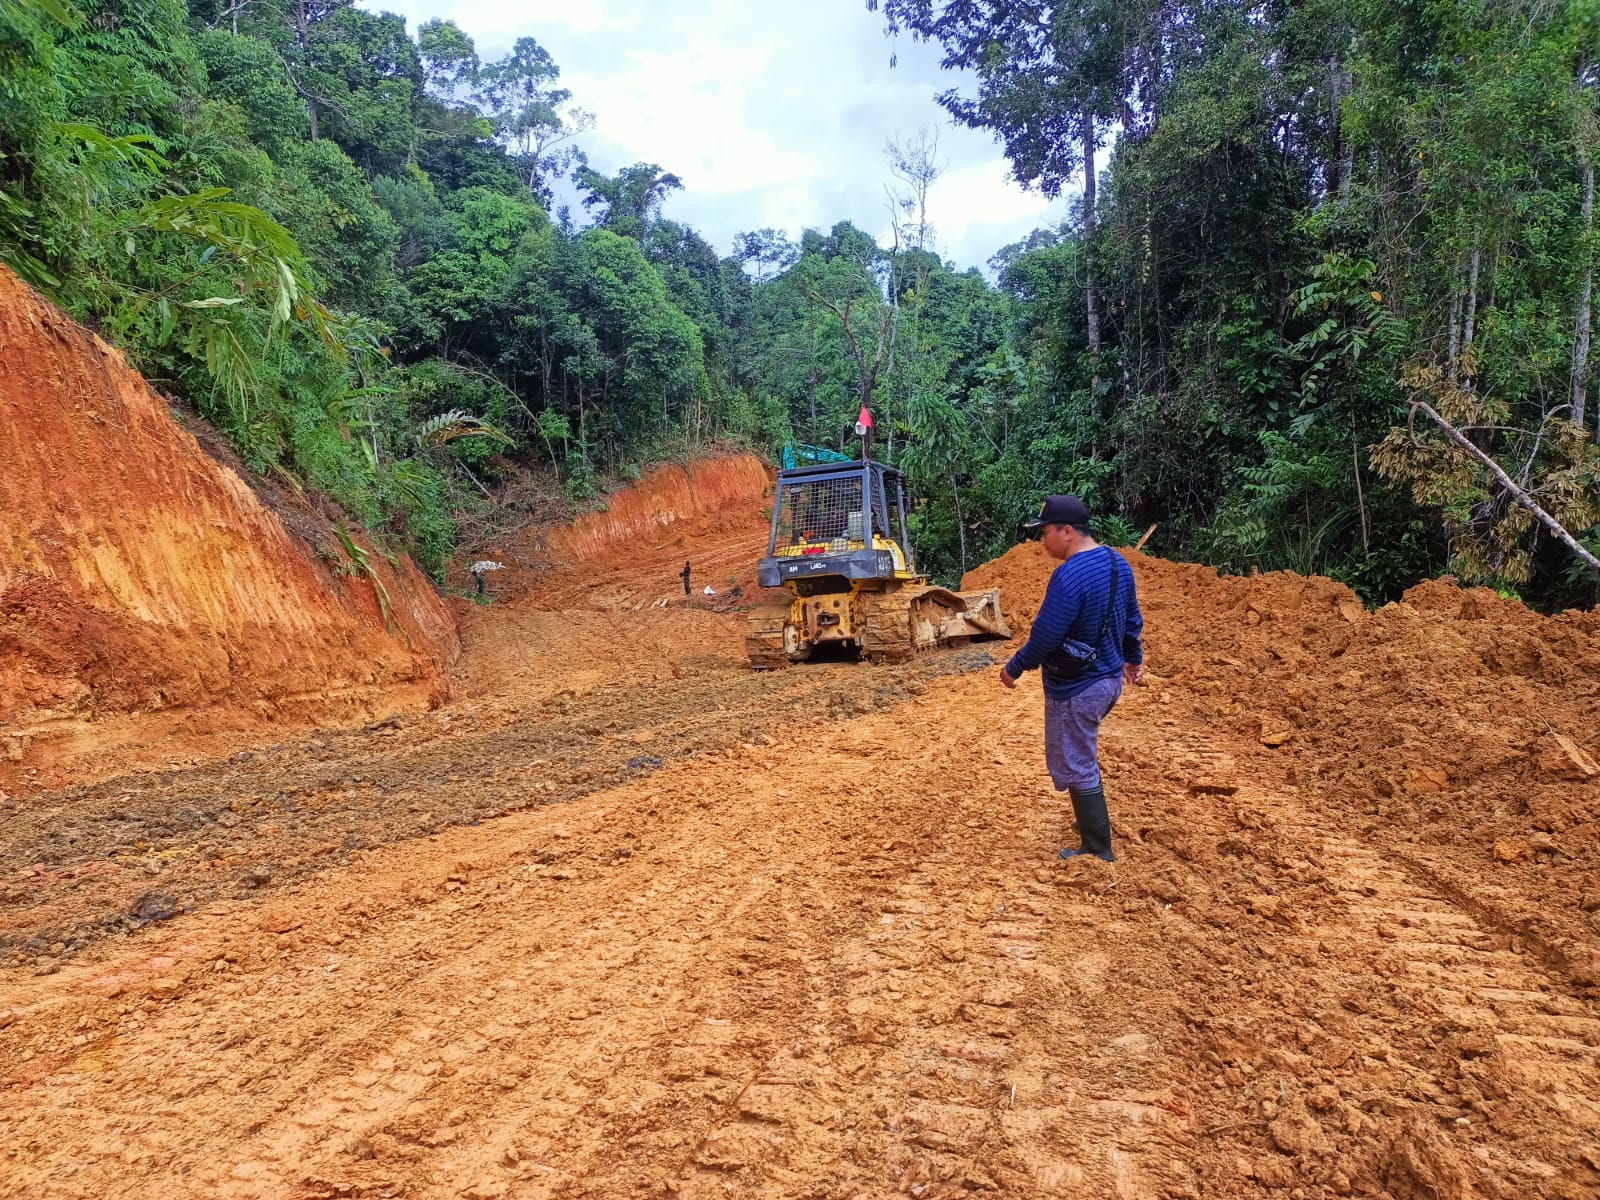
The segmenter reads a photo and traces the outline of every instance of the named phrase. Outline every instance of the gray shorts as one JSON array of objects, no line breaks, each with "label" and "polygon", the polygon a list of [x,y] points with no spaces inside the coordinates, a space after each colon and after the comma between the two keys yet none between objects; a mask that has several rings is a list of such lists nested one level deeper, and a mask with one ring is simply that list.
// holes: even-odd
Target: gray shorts
[{"label": "gray shorts", "polygon": [[1057,791],[1064,791],[1071,787],[1092,788],[1101,782],[1097,758],[1098,727],[1120,697],[1122,682],[1120,675],[1096,681],[1071,697],[1061,699],[1045,696],[1045,737],[1047,766]]}]

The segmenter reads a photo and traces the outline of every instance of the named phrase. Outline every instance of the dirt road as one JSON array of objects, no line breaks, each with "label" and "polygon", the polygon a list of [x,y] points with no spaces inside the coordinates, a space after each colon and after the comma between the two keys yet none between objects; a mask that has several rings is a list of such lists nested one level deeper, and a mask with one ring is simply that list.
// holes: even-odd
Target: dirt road
[{"label": "dirt road", "polygon": [[[481,610],[464,635],[498,650],[471,659],[459,703],[428,717],[256,752],[253,759],[12,800],[3,921],[14,959],[0,974],[0,1195],[22,1197],[1070,1196],[1075,1197],[1593,1197],[1600,1188],[1600,1036],[1584,883],[1594,866],[1586,779],[1540,781],[1528,758],[1440,741],[1421,695],[1365,717],[1434,738],[1436,772],[1383,792],[1381,754],[1350,749],[1351,723],[1289,688],[1328,694],[1299,655],[1337,633],[1341,673],[1362,675],[1362,648],[1415,618],[1338,612],[1341,598],[1257,581],[1195,582],[1180,569],[1140,562],[1156,680],[1124,697],[1104,738],[1119,863],[1056,863],[1067,817],[1042,777],[1038,691],[1002,692],[983,658],[952,652],[897,670],[831,665],[761,676],[738,668],[735,620],[713,612]],[[1561,722],[1589,713],[1593,693],[1551,669],[1522,678],[1529,705]],[[1257,619],[1211,624],[1222,594],[1256,605]],[[1507,747],[1537,735],[1532,714],[1495,723]],[[1434,837],[1433,801],[1454,803],[1462,835]],[[154,919],[134,911],[151,894],[171,896],[178,915]],[[1025,555],[1002,569],[1026,617]],[[567,652],[520,659],[504,650],[524,642]]]}]

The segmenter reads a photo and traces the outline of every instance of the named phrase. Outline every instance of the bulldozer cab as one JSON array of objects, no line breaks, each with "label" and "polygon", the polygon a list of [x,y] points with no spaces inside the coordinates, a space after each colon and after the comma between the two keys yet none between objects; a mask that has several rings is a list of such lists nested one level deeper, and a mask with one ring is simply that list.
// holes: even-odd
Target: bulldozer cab
[{"label": "bulldozer cab", "polygon": [[856,581],[915,578],[915,568],[906,526],[907,491],[903,473],[878,462],[862,461],[787,468],[779,472],[767,553],[758,566],[758,579],[763,587],[791,586],[795,591],[846,590]]}]

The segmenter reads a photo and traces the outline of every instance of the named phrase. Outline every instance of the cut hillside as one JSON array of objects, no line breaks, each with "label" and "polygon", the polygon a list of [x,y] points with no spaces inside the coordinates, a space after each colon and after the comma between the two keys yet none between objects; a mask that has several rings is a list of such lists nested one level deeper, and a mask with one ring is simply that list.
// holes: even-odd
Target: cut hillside
[{"label": "cut hillside", "polygon": [[[491,591],[512,603],[551,611],[573,609],[625,611],[694,605],[722,610],[735,605],[756,589],[755,571],[766,544],[774,476],[771,468],[751,454],[734,454],[660,466],[606,498],[604,508],[570,522],[533,527],[508,538],[488,554],[508,568],[486,577]],[[685,597],[680,573],[686,561],[691,564],[692,597]],[[709,584],[716,595],[707,598],[703,590]]]},{"label": "cut hillside", "polygon": [[275,727],[434,707],[448,695],[448,665],[459,650],[454,619],[429,581],[403,556],[391,561],[368,544],[366,570],[350,560],[330,523],[308,511],[294,518],[317,542],[291,531],[236,472],[212,459],[119,353],[73,322],[0,266],[0,752],[0,786],[14,789],[64,778],[97,757],[125,763],[161,763],[223,730],[271,732]]}]

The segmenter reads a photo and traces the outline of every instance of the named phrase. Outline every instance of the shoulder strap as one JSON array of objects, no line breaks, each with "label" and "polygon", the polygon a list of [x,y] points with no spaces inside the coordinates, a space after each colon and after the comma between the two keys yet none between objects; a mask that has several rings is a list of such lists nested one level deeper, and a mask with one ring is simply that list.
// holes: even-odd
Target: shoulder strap
[{"label": "shoulder strap", "polygon": [[1105,548],[1110,558],[1110,578],[1108,599],[1099,627],[1092,645],[1098,649],[1104,637],[1112,611],[1115,607],[1120,573],[1118,567],[1116,551],[1109,546]]}]

